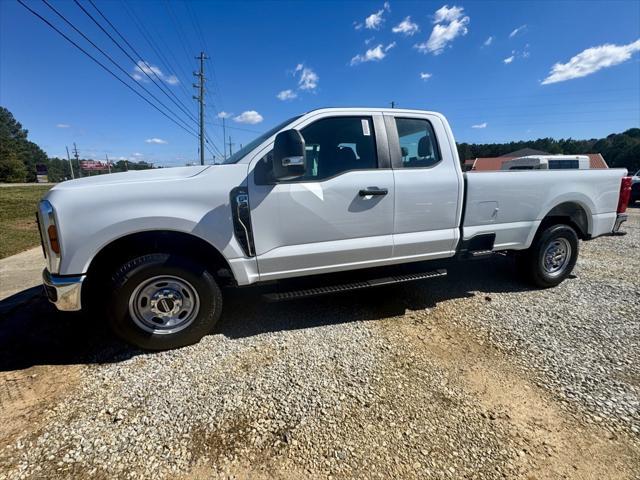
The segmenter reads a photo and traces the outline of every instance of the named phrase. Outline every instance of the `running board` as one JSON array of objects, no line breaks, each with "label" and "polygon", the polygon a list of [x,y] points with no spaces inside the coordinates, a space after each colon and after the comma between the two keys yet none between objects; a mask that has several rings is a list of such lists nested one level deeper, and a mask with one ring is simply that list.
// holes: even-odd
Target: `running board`
[{"label": "running board", "polygon": [[475,251],[471,251],[467,253],[473,258],[482,258],[486,257],[493,256],[495,252],[492,250],[479,250]]},{"label": "running board", "polygon": [[312,288],[292,291],[271,293],[262,296],[268,301],[273,302],[298,299],[303,298],[351,291],[380,286],[404,283],[414,281],[446,276],[448,272],[444,269],[412,274],[396,275],[380,278],[350,283]]}]

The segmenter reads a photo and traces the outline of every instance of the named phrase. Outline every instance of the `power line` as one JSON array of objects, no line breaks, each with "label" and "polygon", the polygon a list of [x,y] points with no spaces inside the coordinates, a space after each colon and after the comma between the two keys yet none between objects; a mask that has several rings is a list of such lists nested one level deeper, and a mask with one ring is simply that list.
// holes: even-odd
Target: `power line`
[{"label": "power line", "polygon": [[[121,2],[125,11],[147,43],[158,57],[167,71],[177,77],[178,77],[176,69],[169,65],[169,61],[158,47],[154,43],[151,35],[144,26],[144,25],[135,12],[133,8],[129,6],[128,2],[122,0]],[[179,85],[184,96],[190,103],[192,97],[186,88],[184,81],[181,81]],[[179,62],[176,62],[181,74],[183,75],[183,80],[188,80],[189,79]],[[166,50],[170,53],[172,52],[167,48]],[[172,56],[175,62],[175,57]]]},{"label": "power line", "polygon": [[[225,125],[226,128],[231,129],[244,131],[248,132],[261,134],[265,132],[262,131],[240,127]],[[209,125],[222,127],[223,125],[220,123],[211,122],[207,122]]]},{"label": "power line", "polygon": [[[608,104],[615,102],[621,102],[628,103],[628,101],[621,99],[604,99],[602,100],[565,102],[557,103],[538,103],[531,105],[514,104],[502,105],[480,106],[474,107],[477,109],[486,112],[487,110],[516,108],[521,109],[525,108],[528,110],[534,108],[542,107],[544,108],[554,106],[580,105],[601,104],[605,103]],[[461,111],[468,112],[474,110],[467,107],[456,107],[450,108],[446,107],[438,110],[455,111]]]},{"label": "power line", "polygon": [[[491,124],[493,126],[498,126],[502,127],[515,126],[541,125],[558,124],[564,124],[571,123],[569,124],[580,123],[602,123],[602,119],[578,120],[569,120],[563,120],[554,121],[532,122],[515,122]],[[636,122],[640,124],[639,118],[614,118],[612,119],[607,119],[608,122],[618,121],[621,122]],[[450,124],[451,123],[456,123],[456,120],[451,120]]]},{"label": "power line", "polygon": [[488,112],[486,112],[475,115],[457,116],[453,115],[451,116],[457,119],[473,119],[481,117],[488,118],[486,119],[497,117],[516,118],[523,117],[542,116],[575,115],[583,115],[594,114],[613,113],[634,111],[640,113],[640,107],[631,107],[629,108],[600,110],[582,111],[565,111],[542,114],[529,112],[527,113],[505,113],[495,114]]},{"label": "power line", "polygon": [[168,0],[164,0],[165,9],[166,9],[173,24],[178,34],[178,38],[183,48],[185,54],[185,58],[190,58],[189,49],[185,43],[184,36],[183,32]]},{"label": "power line", "polygon": [[[115,66],[129,78],[129,73],[123,68],[108,54],[98,46],[81,31],[72,23],[68,20],[46,0],[42,0],[45,5],[49,8],[87,41],[103,55]],[[186,126],[188,126],[178,115],[163,103],[151,92],[142,85],[138,84],[140,88],[141,88],[155,100],[159,103]]]},{"label": "power line", "polygon": [[591,93],[607,93],[614,92],[637,91],[637,88],[630,87],[628,88],[616,88],[602,89],[588,90],[564,92],[550,92],[526,94],[492,96],[482,97],[457,97],[446,103],[457,102],[479,101],[490,100],[497,100],[513,98],[513,99],[520,98],[536,99],[540,97],[550,97],[572,95],[583,95]]},{"label": "power line", "polygon": [[[167,70],[175,75],[176,69],[169,66],[170,62],[155,44],[151,35],[137,15],[132,7],[127,4],[127,2],[123,2],[123,5],[127,13],[138,29],[138,30],[152,49],[158,56]],[[172,50],[167,46],[162,37],[159,38],[165,46],[165,50],[173,59],[181,72],[184,74],[181,63],[174,57]],[[184,86],[184,82],[180,82],[180,86],[186,98],[190,101],[193,97],[186,90]],[[216,145],[210,139],[209,141],[205,130],[205,138],[219,151]]]},{"label": "power line", "polygon": [[101,62],[65,34],[40,14],[25,4],[23,0],[17,0],[20,5],[21,5],[35,16],[37,17],[51,28],[57,33],[87,56],[117,80],[155,109],[172,122],[191,135],[196,136],[193,132],[189,130],[154,104],[140,93],[119,77]]},{"label": "power line", "polygon": [[[178,99],[174,100],[167,92],[162,84],[163,80],[159,78],[157,74],[151,66],[145,61],[142,58],[126,39],[121,34],[96,6],[92,0],[88,0],[91,4],[102,17],[138,57],[140,61],[144,63],[151,72],[157,77],[160,84],[147,72],[147,69],[139,68],[139,70],[147,76],[163,93],[170,100],[189,118],[197,124],[197,120],[195,118]],[[74,0],[75,3],[112,41],[136,66],[139,66],[135,59],[122,47],[118,41],[111,36],[103,27],[82,5],[78,0]]]}]

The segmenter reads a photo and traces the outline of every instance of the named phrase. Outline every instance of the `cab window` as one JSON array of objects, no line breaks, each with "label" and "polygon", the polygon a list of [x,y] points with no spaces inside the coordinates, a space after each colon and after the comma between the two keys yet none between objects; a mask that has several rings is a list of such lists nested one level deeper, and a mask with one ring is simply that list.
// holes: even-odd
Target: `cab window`
[{"label": "cab window", "polygon": [[430,122],[424,119],[406,118],[395,118],[399,139],[402,168],[424,168],[433,166],[440,162],[441,158],[434,131]]},{"label": "cab window", "polygon": [[310,181],[328,178],[350,170],[372,169],[377,168],[377,158],[373,124],[371,117],[334,117],[319,120],[305,127],[301,132],[305,140],[307,160],[307,173],[299,181]]}]

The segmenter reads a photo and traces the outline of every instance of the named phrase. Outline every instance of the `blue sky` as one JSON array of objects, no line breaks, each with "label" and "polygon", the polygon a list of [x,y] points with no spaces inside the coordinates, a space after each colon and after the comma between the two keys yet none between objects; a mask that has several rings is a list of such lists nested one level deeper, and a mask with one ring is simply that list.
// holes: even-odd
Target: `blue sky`
[{"label": "blue sky", "polygon": [[[219,112],[227,112],[228,133],[237,147],[290,116],[322,106],[388,106],[392,100],[400,107],[439,110],[449,118],[458,142],[498,142],[543,137],[592,138],[640,126],[640,1],[438,2],[328,2],[228,2],[136,1],[128,2],[95,0],[97,6],[155,71],[154,78],[196,114],[189,74],[196,69],[195,55],[203,48],[212,59],[205,66],[208,79],[208,134],[222,151]],[[13,0],[0,1],[0,104],[8,108],[30,131],[30,138],[53,156],[62,156],[75,140],[82,157],[147,160],[163,165],[179,165],[197,158],[197,141],[154,110]],[[49,0],[51,4],[115,59],[130,74],[126,78],[89,45],[88,50],[135,87],[137,80],[176,112],[181,113],[72,1]],[[39,0],[24,0],[82,45],[88,44]],[[134,21],[137,16],[164,60],[155,53]],[[82,0],[82,5],[97,16],[90,4]]]}]

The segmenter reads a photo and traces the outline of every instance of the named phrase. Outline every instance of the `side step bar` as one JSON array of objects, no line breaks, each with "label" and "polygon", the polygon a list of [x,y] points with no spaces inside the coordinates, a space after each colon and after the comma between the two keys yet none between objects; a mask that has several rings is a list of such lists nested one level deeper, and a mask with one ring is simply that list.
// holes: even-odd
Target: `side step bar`
[{"label": "side step bar", "polygon": [[324,295],[335,293],[345,292],[386,285],[395,284],[446,276],[447,272],[444,268],[432,271],[400,275],[396,275],[350,283],[336,285],[324,286],[313,288],[283,292],[270,293],[262,296],[268,301],[273,302],[298,299],[308,297]]}]

